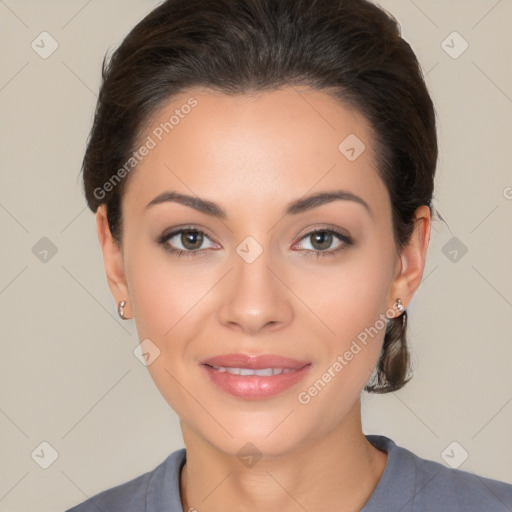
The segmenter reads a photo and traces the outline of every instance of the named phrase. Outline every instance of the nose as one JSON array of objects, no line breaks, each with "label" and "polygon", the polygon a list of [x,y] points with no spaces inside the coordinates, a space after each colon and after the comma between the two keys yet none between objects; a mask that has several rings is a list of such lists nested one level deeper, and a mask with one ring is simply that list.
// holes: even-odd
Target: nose
[{"label": "nose", "polygon": [[265,250],[258,258],[250,263],[237,255],[234,256],[234,268],[228,275],[220,296],[221,305],[218,311],[219,321],[225,326],[252,335],[256,334],[263,330],[277,330],[289,324],[293,317],[293,307],[290,299],[293,294],[286,285],[286,279],[279,266],[273,265],[271,259],[268,255],[270,251]]}]

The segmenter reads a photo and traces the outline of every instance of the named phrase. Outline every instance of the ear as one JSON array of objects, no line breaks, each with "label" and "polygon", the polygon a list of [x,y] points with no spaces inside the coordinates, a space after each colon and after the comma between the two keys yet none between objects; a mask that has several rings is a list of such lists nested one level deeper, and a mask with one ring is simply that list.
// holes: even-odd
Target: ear
[{"label": "ear", "polygon": [[414,229],[410,241],[402,250],[400,254],[400,259],[397,263],[397,272],[392,287],[390,299],[394,305],[397,298],[401,298],[403,304],[406,309],[421,282],[425,264],[427,250],[430,238],[431,224],[431,216],[429,206],[423,205],[416,209],[415,214]]},{"label": "ear", "polygon": [[108,224],[106,204],[102,204],[97,208],[96,217],[97,233],[103,256],[104,265],[109,287],[117,305],[122,300],[126,300],[125,313],[127,318],[131,318],[131,310],[127,283],[124,271],[124,266],[122,248],[113,238]]}]

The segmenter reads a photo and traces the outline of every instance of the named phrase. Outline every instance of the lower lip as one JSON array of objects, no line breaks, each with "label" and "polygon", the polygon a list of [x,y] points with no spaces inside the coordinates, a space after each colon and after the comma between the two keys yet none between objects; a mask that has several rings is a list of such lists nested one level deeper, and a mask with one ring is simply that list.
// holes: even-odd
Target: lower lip
[{"label": "lower lip", "polygon": [[250,400],[259,400],[268,398],[276,395],[288,389],[296,384],[306,376],[312,364],[308,364],[301,368],[289,373],[283,373],[273,376],[242,376],[216,370],[210,366],[202,364],[213,383],[222,390],[234,396]]}]

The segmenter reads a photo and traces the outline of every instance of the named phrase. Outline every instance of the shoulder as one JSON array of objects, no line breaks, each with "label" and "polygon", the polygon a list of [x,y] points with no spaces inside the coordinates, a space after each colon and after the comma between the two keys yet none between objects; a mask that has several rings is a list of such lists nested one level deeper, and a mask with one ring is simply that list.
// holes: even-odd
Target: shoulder
[{"label": "shoulder", "polygon": [[512,485],[501,481],[481,476],[472,472],[447,467],[440,463],[418,457],[413,454],[417,471],[417,495],[416,500],[420,505],[417,510],[422,509],[423,504],[428,505],[434,510],[443,510],[472,512],[470,511],[503,512],[512,510]]},{"label": "shoulder", "polygon": [[402,512],[460,512],[503,512],[512,510],[512,485],[504,482],[484,477],[471,472],[447,467],[441,463],[419,457],[407,449],[397,445],[388,437],[369,435],[368,440],[378,448],[388,452],[388,464],[379,484],[379,501],[401,506]]},{"label": "shoulder", "polygon": [[144,510],[167,510],[171,512],[175,510],[174,506],[180,502],[179,493],[179,472],[186,458],[186,452],[184,448],[172,453],[160,464],[152,470],[124,483],[105,490],[89,498],[85,501],[65,511],[66,512],[120,512],[128,512]]}]

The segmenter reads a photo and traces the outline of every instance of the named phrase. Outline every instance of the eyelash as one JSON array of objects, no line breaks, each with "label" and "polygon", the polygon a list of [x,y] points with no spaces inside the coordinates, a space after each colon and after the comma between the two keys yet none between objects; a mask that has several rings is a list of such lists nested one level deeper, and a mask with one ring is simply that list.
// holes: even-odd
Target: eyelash
[{"label": "eyelash", "polygon": [[[176,249],[169,245],[167,241],[177,235],[187,231],[195,233],[199,233],[203,235],[211,241],[210,237],[205,232],[192,227],[185,227],[167,234],[162,235],[157,242],[163,246],[164,250],[178,257],[185,256],[198,256],[206,253],[209,249],[195,250],[184,250]],[[337,253],[345,249],[349,246],[353,245],[353,240],[349,237],[335,230],[326,228],[313,230],[301,237],[300,241],[316,233],[328,233],[334,235],[344,243],[335,249],[323,251],[305,249],[304,251],[306,256],[316,257],[333,256]]]}]

